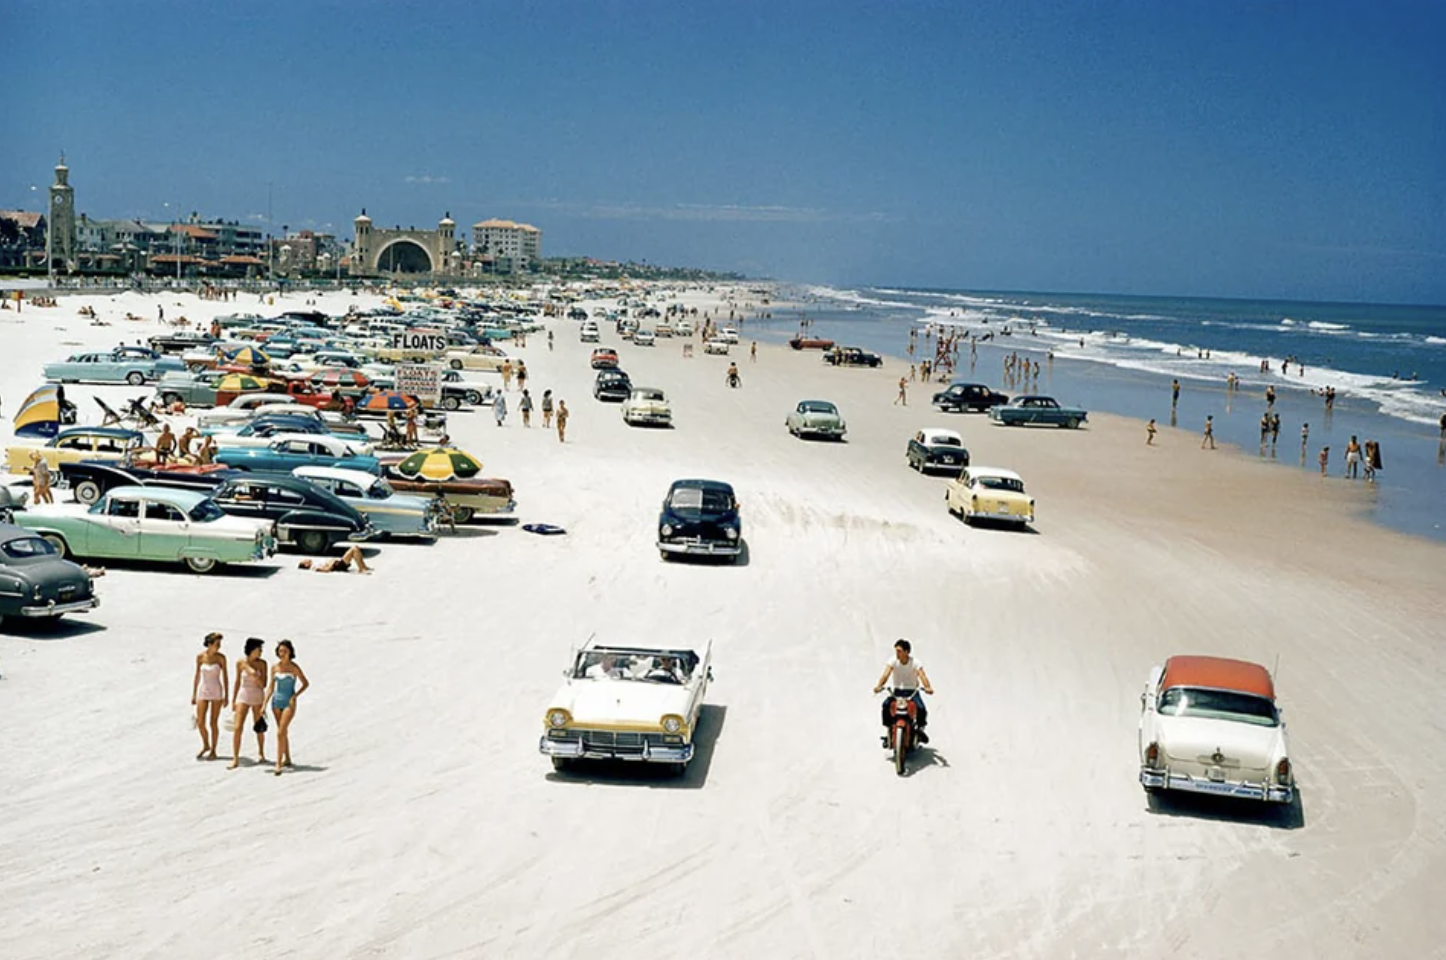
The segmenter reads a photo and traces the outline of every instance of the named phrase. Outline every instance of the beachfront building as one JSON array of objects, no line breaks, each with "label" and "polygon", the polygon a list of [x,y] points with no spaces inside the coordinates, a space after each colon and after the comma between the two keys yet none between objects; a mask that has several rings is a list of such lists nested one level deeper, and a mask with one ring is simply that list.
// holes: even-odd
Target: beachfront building
[{"label": "beachfront building", "polygon": [[0,268],[16,268],[30,265],[33,259],[43,258],[46,240],[47,221],[44,213],[15,210],[0,210]]},{"label": "beachfront building", "polygon": [[536,270],[541,263],[541,230],[535,226],[502,219],[490,219],[473,224],[473,271],[481,273],[513,273]]},{"label": "beachfront building", "polygon": [[347,270],[353,275],[400,274],[429,274],[441,276],[458,276],[463,271],[463,252],[456,238],[456,224],[448,212],[439,222],[436,230],[419,230],[413,227],[375,228],[364,208],[354,222],[355,236]]},{"label": "beachfront building", "polygon": [[304,229],[287,233],[284,237],[272,240],[268,253],[273,270],[278,275],[289,276],[300,274],[327,273],[336,270],[345,253],[333,235]]}]

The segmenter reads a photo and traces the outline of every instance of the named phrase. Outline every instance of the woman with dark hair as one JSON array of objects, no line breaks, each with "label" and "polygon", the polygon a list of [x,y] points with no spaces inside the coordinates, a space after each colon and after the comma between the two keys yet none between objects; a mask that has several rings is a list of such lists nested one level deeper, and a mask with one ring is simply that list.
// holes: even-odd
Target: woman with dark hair
[{"label": "woman with dark hair", "polygon": [[220,645],[223,638],[220,632],[212,632],[203,639],[203,651],[196,656],[191,703],[196,708],[195,721],[202,740],[202,749],[197,755],[197,759],[215,759],[219,736],[219,718],[221,709],[228,701],[225,679],[226,659],[220,652]]},{"label": "woman with dark hair", "polygon": [[277,724],[277,760],[274,773],[280,776],[284,767],[292,765],[289,740],[289,727],[295,713],[298,698],[310,685],[304,673],[294,660],[295,652],[291,640],[281,640],[276,649],[278,661],[272,668],[270,685],[267,692]]},{"label": "woman with dark hair", "polygon": [[245,643],[245,657],[237,662],[232,697],[234,708],[233,761],[227,769],[234,769],[239,765],[241,742],[249,717],[252,728],[257,734],[259,762],[265,763],[265,734],[267,726],[264,714],[264,703],[267,674],[267,663],[262,657],[264,641],[259,638],[251,637]]}]

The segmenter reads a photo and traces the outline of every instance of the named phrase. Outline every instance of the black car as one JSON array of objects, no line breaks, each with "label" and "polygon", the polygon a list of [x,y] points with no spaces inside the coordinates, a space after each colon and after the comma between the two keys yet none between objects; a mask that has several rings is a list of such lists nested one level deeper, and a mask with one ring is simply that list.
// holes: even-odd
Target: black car
[{"label": "black car", "polygon": [[906,453],[906,461],[910,467],[922,473],[935,469],[943,469],[956,474],[970,465],[970,455],[960,435],[954,431],[929,428],[920,430],[910,438]]},{"label": "black car", "polygon": [[54,622],[67,613],[88,611],[99,605],[91,577],[80,565],[62,558],[52,544],[31,530],[0,522],[0,620],[10,616]]},{"label": "black car", "polygon": [[621,402],[626,400],[630,394],[632,389],[630,378],[625,372],[619,369],[604,369],[599,372],[596,378],[593,390],[594,398],[603,401]]},{"label": "black car", "polygon": [[663,503],[658,523],[657,546],[664,561],[678,554],[729,558],[735,561],[742,551],[741,523],[738,504],[731,484],[719,481],[702,479],[680,479],[673,483]]},{"label": "black car", "polygon": [[879,355],[854,347],[837,347],[823,353],[823,361],[838,366],[854,366],[881,367],[883,360]]},{"label": "black car", "polygon": [[189,350],[207,348],[217,340],[205,333],[181,331],[177,333],[153,336],[148,341],[153,349],[161,353],[183,353]]},{"label": "black car", "polygon": [[119,461],[85,460],[60,464],[60,472],[77,502],[87,505],[96,504],[111,488],[123,486],[159,486],[194,490],[209,496],[217,485],[241,473],[221,465],[193,466],[179,466],[168,469],[134,465],[128,466]]},{"label": "black car", "polygon": [[1009,398],[1005,395],[994,391],[984,384],[958,382],[951,384],[946,390],[935,393],[932,399],[932,405],[946,412],[965,412],[970,411],[987,412],[990,408],[1006,403]]},{"label": "black car", "polygon": [[340,542],[372,539],[378,533],[365,516],[337,496],[309,482],[288,475],[257,472],[230,479],[219,486],[212,496],[226,514],[275,522],[277,542],[295,544],[303,553],[318,554],[327,552]]}]

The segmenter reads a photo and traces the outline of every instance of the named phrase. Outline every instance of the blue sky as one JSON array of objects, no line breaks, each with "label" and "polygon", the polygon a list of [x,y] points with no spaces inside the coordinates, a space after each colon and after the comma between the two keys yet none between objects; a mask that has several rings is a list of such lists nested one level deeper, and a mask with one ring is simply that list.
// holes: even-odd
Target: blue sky
[{"label": "blue sky", "polygon": [[350,237],[350,221],[364,205],[379,226],[433,224],[447,210],[463,225],[497,215],[542,226],[546,252],[704,266],[825,283],[1446,303],[1446,4],[1438,2],[1090,2],[546,2],[153,2],[0,0],[0,33],[9,38],[0,158],[0,206],[37,208],[59,149],[66,150],[81,212],[166,219],[175,210],[330,230]]}]

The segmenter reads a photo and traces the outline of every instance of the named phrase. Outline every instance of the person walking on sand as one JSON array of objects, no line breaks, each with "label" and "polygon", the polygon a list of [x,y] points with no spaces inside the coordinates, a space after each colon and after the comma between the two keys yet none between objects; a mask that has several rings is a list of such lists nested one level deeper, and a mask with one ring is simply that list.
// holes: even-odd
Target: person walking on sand
[{"label": "person walking on sand", "polygon": [[272,669],[270,684],[267,693],[277,725],[277,759],[274,773],[280,777],[284,766],[293,766],[290,748],[289,729],[295,714],[298,698],[309,688],[309,682],[304,673],[294,659],[295,653],[292,641],[283,639],[276,647],[277,662]]},{"label": "person walking on sand", "polygon": [[1216,448],[1213,433],[1213,415],[1207,415],[1204,427],[1204,431],[1202,439],[1201,449],[1205,449],[1207,444],[1212,450]]},{"label": "person walking on sand", "polygon": [[750,346],[750,362],[756,362],[757,354],[757,345],[756,341],[751,341]]},{"label": "person walking on sand", "polygon": [[1154,445],[1157,430],[1155,418],[1151,418],[1147,424],[1147,445]]},{"label": "person walking on sand", "polygon": [[907,379],[901,376],[898,382],[898,393],[893,405],[907,405]]},{"label": "person walking on sand", "polygon": [[1266,387],[1265,396],[1268,408],[1272,408],[1276,400],[1276,393],[1273,385],[1271,385]]},{"label": "person walking on sand", "polygon": [[505,359],[501,367],[501,374],[504,386],[504,391],[510,390],[513,373],[512,361],[509,359]]},{"label": "person walking on sand", "polygon": [[496,423],[498,427],[502,427],[507,416],[508,410],[504,393],[499,392],[493,402],[493,412]]},{"label": "person walking on sand", "polygon": [[239,765],[241,744],[248,720],[257,736],[259,763],[265,763],[265,734],[268,728],[264,713],[264,693],[267,685],[268,665],[262,657],[264,641],[253,636],[245,641],[245,657],[237,661],[232,697],[234,714],[233,721],[233,760],[227,769],[236,769]]},{"label": "person walking on sand", "polygon": [[525,365],[525,361],[519,360],[516,370],[516,374],[517,386],[519,391],[526,392],[525,388],[528,377],[528,372]]},{"label": "person walking on sand", "polygon": [[219,734],[219,718],[222,707],[228,702],[226,686],[226,658],[219,652],[223,634],[212,631],[203,640],[203,651],[196,656],[191,703],[196,708],[195,721],[202,740],[202,749],[197,755],[197,759],[216,759]]},{"label": "person walking on sand", "polygon": [[1356,436],[1352,435],[1346,448],[1345,457],[1345,477],[1349,479],[1356,479],[1358,475],[1361,449]]},{"label": "person walking on sand", "polygon": [[551,351],[554,349],[554,336],[553,331],[549,328],[547,335],[547,340],[548,350]]},{"label": "person walking on sand", "polygon": [[38,451],[32,451],[30,455],[31,465],[30,471],[35,500],[37,504],[42,503],[53,504],[53,495],[51,489],[51,473],[48,463]]},{"label": "person walking on sand", "polygon": [[530,421],[533,404],[529,390],[523,389],[521,398],[519,402],[519,409],[521,413],[523,425],[528,429],[531,425]]},{"label": "person walking on sand", "polygon": [[541,401],[542,423],[542,427],[546,429],[550,428],[553,414],[553,401],[551,389],[545,390]]},{"label": "person walking on sand", "polygon": [[557,431],[560,442],[565,442],[566,425],[568,417],[568,409],[564,400],[560,399],[557,401],[556,420]]},{"label": "person walking on sand", "polygon": [[1330,446],[1322,446],[1318,459],[1321,476],[1327,476],[1329,457]]},{"label": "person walking on sand", "polygon": [[1177,406],[1181,388],[1179,380],[1177,378],[1172,380],[1172,408]]}]

